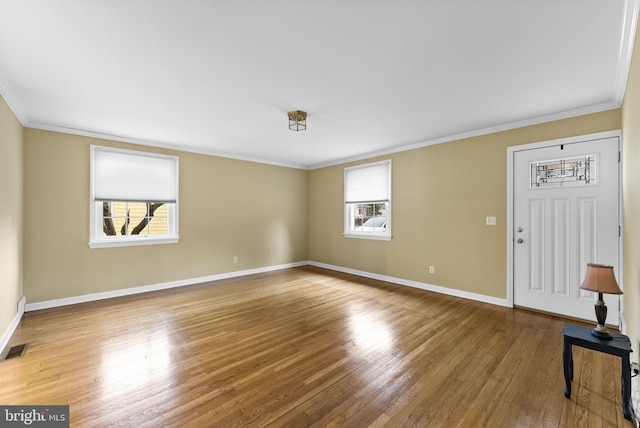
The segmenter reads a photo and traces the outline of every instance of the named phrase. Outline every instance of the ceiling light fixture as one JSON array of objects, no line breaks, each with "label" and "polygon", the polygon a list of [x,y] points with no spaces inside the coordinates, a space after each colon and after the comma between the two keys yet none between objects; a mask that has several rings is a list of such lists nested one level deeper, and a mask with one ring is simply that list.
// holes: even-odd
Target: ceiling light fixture
[{"label": "ceiling light fixture", "polygon": [[306,123],[307,113],[303,111],[296,110],[288,112],[289,129],[295,131],[299,131],[306,130]]}]

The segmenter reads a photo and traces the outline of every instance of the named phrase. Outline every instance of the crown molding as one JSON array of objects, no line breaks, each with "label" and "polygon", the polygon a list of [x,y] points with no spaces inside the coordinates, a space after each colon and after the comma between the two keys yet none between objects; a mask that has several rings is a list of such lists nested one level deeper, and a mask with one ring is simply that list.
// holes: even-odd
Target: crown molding
[{"label": "crown molding", "polygon": [[618,67],[611,101],[592,106],[489,127],[405,144],[379,151],[364,153],[356,156],[336,159],[328,162],[299,164],[278,162],[272,160],[247,156],[192,146],[185,146],[177,144],[139,139],[129,137],[42,123],[31,122],[24,113],[24,110],[4,76],[0,73],[0,94],[23,127],[51,131],[100,139],[184,152],[192,153],[303,170],[311,170],[363,160],[421,148],[428,146],[510,130],[619,108],[622,106],[628,80],[640,10],[640,0],[624,0],[624,28],[621,35],[620,50],[618,56]]},{"label": "crown molding", "polygon": [[3,75],[0,72],[0,95],[5,101],[11,110],[23,127],[25,127],[28,121],[23,113],[17,98],[14,94]]},{"label": "crown molding", "polygon": [[85,130],[46,124],[30,123],[22,124],[27,128],[57,132],[105,140],[158,148],[182,152],[192,153],[224,158],[303,170],[312,170],[349,163],[421,148],[433,145],[501,132],[590,114],[620,108],[622,103],[612,102],[524,120],[437,138],[400,146],[381,151],[369,152],[356,156],[319,164],[305,165],[276,162],[271,160],[244,156],[189,146],[183,146],[176,144],[169,144]]},{"label": "crown molding", "polygon": [[626,5],[624,23],[624,29],[622,33],[621,48],[618,61],[618,69],[617,78],[615,83],[614,96],[614,102],[622,106],[623,102],[629,75],[633,53],[638,22],[638,18],[640,11],[640,0],[627,0]]},{"label": "crown molding", "polygon": [[621,107],[621,103],[612,101],[606,103],[538,117],[480,129],[418,142],[400,146],[385,150],[373,152],[320,164],[311,165],[307,169],[312,170],[354,162],[369,159],[380,156],[384,156],[434,145],[480,136],[546,123],[615,109]]},{"label": "crown molding", "polygon": [[128,137],[73,128],[47,124],[35,123],[27,123],[24,127],[33,129],[49,131],[81,136],[103,140],[112,141],[158,148],[182,152],[198,154],[244,161],[304,170],[309,169],[303,165],[278,162],[270,160],[205,149],[198,147],[159,142]]}]

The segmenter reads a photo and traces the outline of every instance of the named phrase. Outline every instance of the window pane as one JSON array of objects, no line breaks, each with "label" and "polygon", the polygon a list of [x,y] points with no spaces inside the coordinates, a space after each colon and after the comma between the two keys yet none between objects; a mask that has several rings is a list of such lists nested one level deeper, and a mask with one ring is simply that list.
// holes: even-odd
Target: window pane
[{"label": "window pane", "polygon": [[388,202],[381,203],[363,203],[349,204],[350,215],[349,216],[349,231],[376,233],[386,233],[387,229],[387,222]]},{"label": "window pane", "polygon": [[151,220],[147,228],[148,229],[148,234],[153,235],[164,235],[168,234],[168,226],[166,217],[160,217],[156,214]]},{"label": "window pane", "polygon": [[91,145],[90,153],[91,201],[90,216],[91,217],[89,248],[102,248],[126,246],[177,243],[179,238],[178,211],[178,201],[179,158],[174,156]]},{"label": "window pane", "polygon": [[119,202],[113,201],[115,202],[110,202],[110,203],[112,207],[112,215],[115,217],[123,218],[126,216],[127,208],[127,203],[125,202]]},{"label": "window pane", "polygon": [[377,162],[349,167],[344,169],[344,233],[345,237],[381,240],[391,240],[391,160]]},{"label": "window pane", "polygon": [[126,231],[122,235],[144,235],[146,234],[141,227],[144,228],[146,224],[145,219],[147,217],[136,217],[132,216],[128,218],[128,224],[125,218],[122,223],[122,224],[127,226]]},{"label": "window pane", "polygon": [[148,235],[164,235],[168,234],[168,213],[167,204],[163,203],[147,203],[115,201],[101,203],[103,210],[103,236],[126,236],[135,235],[139,236]]}]

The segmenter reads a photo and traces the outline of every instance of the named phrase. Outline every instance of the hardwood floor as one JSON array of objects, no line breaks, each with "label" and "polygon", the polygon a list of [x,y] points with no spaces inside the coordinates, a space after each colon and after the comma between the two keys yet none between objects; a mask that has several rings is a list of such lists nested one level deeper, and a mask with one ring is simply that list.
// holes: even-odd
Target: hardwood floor
[{"label": "hardwood floor", "polygon": [[521,310],[504,308],[311,267],[305,267],[182,288],[28,313],[24,317],[10,344],[29,343],[27,355],[0,363],[0,404],[70,404],[71,426],[86,427],[123,426],[220,427],[243,426],[270,426],[429,427],[433,426],[542,427],[632,427],[632,422],[623,419],[620,389],[620,358],[574,347],[575,376],[571,400],[565,398],[562,365],[562,319]]}]

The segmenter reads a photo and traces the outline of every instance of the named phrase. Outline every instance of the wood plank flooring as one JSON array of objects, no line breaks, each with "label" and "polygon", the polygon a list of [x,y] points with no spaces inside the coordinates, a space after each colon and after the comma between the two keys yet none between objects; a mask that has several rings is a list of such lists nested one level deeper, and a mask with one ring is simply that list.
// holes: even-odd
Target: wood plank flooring
[{"label": "wood plank flooring", "polygon": [[449,427],[630,427],[634,425],[622,417],[620,387],[620,358],[574,347],[575,376],[571,400],[565,398],[562,368],[562,331],[565,320],[522,310],[499,307],[307,266],[177,289],[26,313],[10,344],[29,343],[27,355],[0,363],[0,404],[70,404],[71,426],[184,427],[286,426],[291,427]]}]

